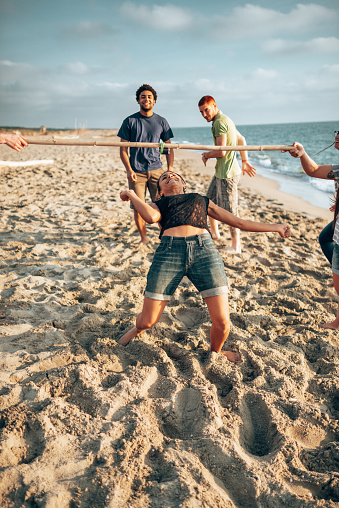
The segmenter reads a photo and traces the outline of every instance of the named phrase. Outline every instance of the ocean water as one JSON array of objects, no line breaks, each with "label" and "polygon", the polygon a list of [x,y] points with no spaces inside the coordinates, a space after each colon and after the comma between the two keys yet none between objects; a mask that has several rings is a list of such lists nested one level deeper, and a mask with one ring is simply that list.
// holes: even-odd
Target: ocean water
[{"label": "ocean water", "polygon": [[[333,146],[315,156],[321,150],[334,143],[334,131],[339,129],[339,121],[330,122],[301,123],[254,125],[238,125],[237,127],[240,133],[245,136],[247,145],[291,145],[296,141],[302,143],[308,153],[317,164],[339,164],[339,152]],[[278,151],[268,151],[256,152],[249,152],[249,161],[257,170],[257,174],[277,181],[280,185],[280,190],[287,193],[300,197],[310,203],[323,208],[329,208],[334,191],[334,182],[309,177],[303,171],[299,159],[295,159],[288,153],[282,153]],[[184,128],[173,128],[174,137],[171,141],[182,144],[200,144],[213,145],[213,140],[210,125],[200,127]]]}]

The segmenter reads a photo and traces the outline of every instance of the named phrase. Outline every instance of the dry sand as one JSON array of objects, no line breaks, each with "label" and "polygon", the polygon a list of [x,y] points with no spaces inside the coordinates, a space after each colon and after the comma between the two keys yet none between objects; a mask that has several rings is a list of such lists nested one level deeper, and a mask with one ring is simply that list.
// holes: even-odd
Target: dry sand
[{"label": "dry sand", "polygon": [[[227,257],[224,247],[230,243],[227,226],[221,226],[222,238],[217,242],[231,286],[230,307],[232,324],[229,340],[239,345],[244,361],[239,367],[228,362],[224,356],[209,352],[209,316],[205,304],[191,284],[184,279],[167,308],[159,324],[124,347],[115,341],[134,324],[134,317],[141,308],[146,277],[158,239],[158,228],[148,227],[151,243],[141,247],[128,204],[119,200],[119,192],[127,184],[117,148],[45,147],[32,145],[18,154],[1,145],[0,160],[54,160],[54,164],[15,168],[1,167],[0,311],[6,311],[6,318],[0,321],[1,398],[0,507],[127,507],[292,508],[339,506],[339,387],[338,332],[321,329],[318,324],[333,318],[339,300],[330,285],[331,271],[318,246],[317,236],[331,216],[326,210],[316,209],[298,199],[280,193],[275,183],[265,179],[243,180],[240,201],[242,217],[269,222],[288,222],[292,228],[292,238],[283,241],[277,234],[242,234],[243,255]],[[199,157],[190,151],[177,154],[175,168],[186,177],[189,189],[205,193],[214,166],[204,169]]]}]

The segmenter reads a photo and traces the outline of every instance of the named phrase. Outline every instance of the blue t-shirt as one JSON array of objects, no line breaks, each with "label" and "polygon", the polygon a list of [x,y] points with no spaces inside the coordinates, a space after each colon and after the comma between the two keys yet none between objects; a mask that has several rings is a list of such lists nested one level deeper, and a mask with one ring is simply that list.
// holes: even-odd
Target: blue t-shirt
[{"label": "blue t-shirt", "polygon": [[[126,141],[158,143],[161,141],[167,141],[174,136],[166,119],[154,113],[151,117],[145,117],[139,111],[124,120],[118,132],[118,136]],[[154,148],[139,148],[131,147],[129,158],[132,169],[136,172],[144,172],[162,168],[159,152]]]}]

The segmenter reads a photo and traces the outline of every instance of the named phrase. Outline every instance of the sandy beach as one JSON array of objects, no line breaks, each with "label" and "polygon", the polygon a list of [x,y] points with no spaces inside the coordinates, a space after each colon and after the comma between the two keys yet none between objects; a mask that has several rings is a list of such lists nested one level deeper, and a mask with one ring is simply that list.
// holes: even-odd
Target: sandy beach
[{"label": "sandy beach", "polygon": [[[0,161],[48,160],[52,162],[14,168],[4,165],[0,167],[0,311],[7,314],[0,322],[0,360],[1,364],[0,507],[94,508],[214,508],[339,507],[339,332],[322,329],[318,325],[333,318],[339,301],[331,283],[331,270],[318,245],[318,234],[332,218],[331,212],[279,191],[277,183],[261,177],[243,178],[240,188],[240,216],[251,220],[290,223],[292,238],[283,241],[278,234],[241,233],[243,254],[227,256],[225,247],[230,244],[228,227],[221,225],[221,238],[216,244],[223,259],[230,286],[231,331],[228,342],[237,344],[244,360],[240,365],[231,364],[224,356],[209,352],[210,320],[206,305],[190,282],[184,278],[158,324],[123,347],[116,342],[134,323],[135,316],[141,309],[146,277],[158,239],[158,226],[148,226],[150,242],[141,247],[129,205],[118,198],[120,190],[127,187],[125,172],[116,148],[47,146],[32,145],[18,153],[0,145]],[[213,172],[213,163],[204,168],[199,155],[188,150],[175,153],[175,169],[185,177],[189,190],[205,193]],[[108,131],[83,134],[114,139]]]}]

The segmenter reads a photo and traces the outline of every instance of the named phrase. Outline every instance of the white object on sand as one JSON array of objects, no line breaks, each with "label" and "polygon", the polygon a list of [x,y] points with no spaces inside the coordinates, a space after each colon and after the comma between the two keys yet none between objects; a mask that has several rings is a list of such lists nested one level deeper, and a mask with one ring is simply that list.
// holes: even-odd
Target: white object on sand
[{"label": "white object on sand", "polygon": [[0,167],[6,167],[4,166],[11,167],[20,167],[37,165],[48,164],[53,164],[55,160],[32,160],[30,161],[0,161]]}]

